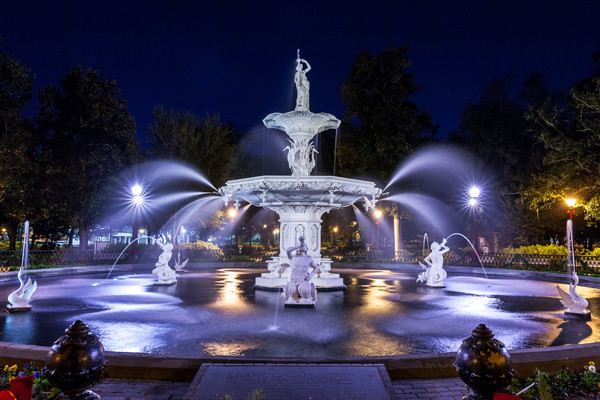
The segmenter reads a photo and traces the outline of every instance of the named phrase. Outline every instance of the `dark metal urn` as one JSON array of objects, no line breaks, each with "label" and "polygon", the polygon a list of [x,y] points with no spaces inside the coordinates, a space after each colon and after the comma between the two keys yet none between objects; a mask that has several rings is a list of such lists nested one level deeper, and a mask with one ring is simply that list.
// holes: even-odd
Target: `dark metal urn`
[{"label": "dark metal urn", "polygon": [[483,324],[479,324],[472,332],[471,336],[464,339],[456,355],[455,366],[461,379],[473,390],[474,394],[466,396],[462,399],[479,400],[493,400],[494,394],[505,388],[516,373],[512,367],[510,356],[503,343],[493,338],[495,334]]},{"label": "dark metal urn", "polygon": [[106,363],[104,348],[98,337],[89,333],[90,329],[83,321],[77,320],[65,331],[65,335],[56,340],[48,353],[44,370],[45,374],[52,385],[59,388],[69,399],[84,400],[100,399],[99,395],[90,390],[85,390],[98,380]]}]

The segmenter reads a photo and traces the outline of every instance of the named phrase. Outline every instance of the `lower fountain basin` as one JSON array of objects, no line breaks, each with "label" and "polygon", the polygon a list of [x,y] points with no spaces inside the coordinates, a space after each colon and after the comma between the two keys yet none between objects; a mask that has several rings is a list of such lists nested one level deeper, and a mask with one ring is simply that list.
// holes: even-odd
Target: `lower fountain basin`
[{"label": "lower fountain basin", "polygon": [[[139,274],[106,277],[106,273],[56,276],[35,276],[38,290],[30,312],[21,314],[0,313],[0,341],[48,346],[64,333],[64,329],[77,319],[84,321],[101,340],[107,351],[148,353],[178,357],[238,356],[245,357],[319,357],[382,356],[418,353],[429,354],[455,351],[478,323],[485,323],[509,349],[556,346],[599,342],[600,321],[593,317],[600,314],[600,289],[579,286],[579,293],[589,300],[593,319],[589,321],[566,317],[558,298],[555,283],[502,277],[490,278],[450,274],[443,289],[429,288],[415,281],[414,266],[393,265],[389,268],[334,268],[333,272],[340,273],[348,289],[343,292],[319,292],[315,309],[285,309],[279,293],[253,290],[254,280],[262,270],[257,268],[231,268],[216,264],[210,266],[190,266],[190,272],[180,274],[176,285],[166,287],[154,286],[155,277],[150,274],[151,266],[138,266]],[[0,298],[14,290],[14,282],[5,281],[0,287]]]}]

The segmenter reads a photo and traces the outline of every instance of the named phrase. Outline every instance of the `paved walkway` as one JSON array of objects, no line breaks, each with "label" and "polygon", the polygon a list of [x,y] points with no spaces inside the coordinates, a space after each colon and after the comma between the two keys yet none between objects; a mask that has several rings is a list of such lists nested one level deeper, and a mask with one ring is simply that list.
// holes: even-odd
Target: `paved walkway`
[{"label": "paved walkway", "polygon": [[[186,392],[191,384],[187,382],[150,381],[115,379],[105,379],[90,389],[102,396],[102,400],[186,400]],[[467,386],[458,378],[443,378],[441,379],[413,380],[400,380],[392,382],[397,400],[413,399],[422,400],[460,400],[467,392]]]}]

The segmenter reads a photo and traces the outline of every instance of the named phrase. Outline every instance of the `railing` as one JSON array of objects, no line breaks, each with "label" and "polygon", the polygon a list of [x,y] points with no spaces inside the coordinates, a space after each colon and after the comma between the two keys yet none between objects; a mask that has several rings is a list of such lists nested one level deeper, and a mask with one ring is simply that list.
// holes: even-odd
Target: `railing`
[{"label": "railing", "polygon": [[[120,251],[109,251],[105,249],[101,251],[70,249],[60,250],[38,250],[30,251],[27,264],[32,268],[42,268],[56,266],[93,265],[114,263],[120,255]],[[567,259],[566,255],[553,255],[506,253],[488,253],[480,255],[483,267],[556,272],[566,272]],[[264,261],[277,253],[275,252],[244,251],[240,252],[236,249],[215,250],[177,249],[173,252],[171,263],[178,261],[182,262],[188,258],[190,262],[213,261]],[[387,250],[374,250],[361,254],[347,254],[323,253],[335,261],[358,262],[392,262],[414,264],[423,260],[427,256],[421,251],[412,252],[405,250],[396,252]],[[119,259],[117,263],[155,263],[162,252],[160,248],[143,247],[136,250],[126,250]],[[479,259],[472,253],[452,252],[444,253],[444,265],[471,266],[480,266]],[[600,274],[600,256],[575,256],[577,271]],[[21,251],[0,251],[0,270],[16,269],[21,264]]]}]

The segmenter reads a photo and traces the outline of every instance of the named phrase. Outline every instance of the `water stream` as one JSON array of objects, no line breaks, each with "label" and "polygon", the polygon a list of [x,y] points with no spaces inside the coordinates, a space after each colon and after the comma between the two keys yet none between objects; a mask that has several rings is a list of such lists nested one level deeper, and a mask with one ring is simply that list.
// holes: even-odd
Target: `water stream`
[{"label": "water stream", "polygon": [[457,235],[458,235],[464,238],[469,244],[473,249],[474,252],[477,257],[486,279],[488,279],[487,273],[483,265],[483,263],[476,249],[470,240],[464,235],[460,233],[456,232],[451,234],[447,237],[446,236],[446,241],[451,237]]}]

